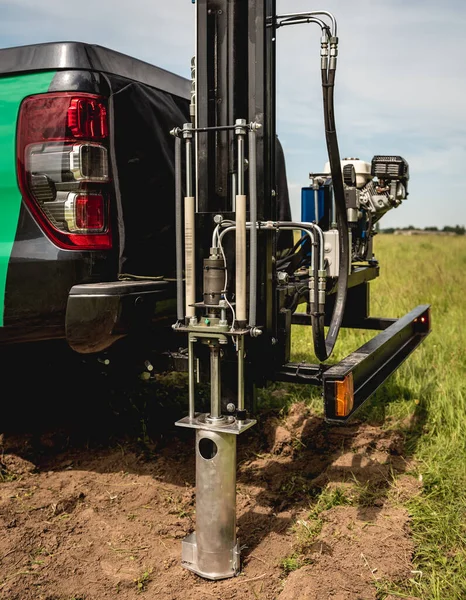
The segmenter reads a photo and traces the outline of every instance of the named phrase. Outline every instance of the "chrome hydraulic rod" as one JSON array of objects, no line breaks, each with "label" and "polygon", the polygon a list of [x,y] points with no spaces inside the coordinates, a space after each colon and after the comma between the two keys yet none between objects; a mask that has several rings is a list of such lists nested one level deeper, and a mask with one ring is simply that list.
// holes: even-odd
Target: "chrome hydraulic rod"
[{"label": "chrome hydraulic rod", "polygon": [[189,419],[193,420],[195,416],[195,371],[194,344],[190,336],[188,336],[188,411]]},{"label": "chrome hydraulic rod", "polygon": [[175,139],[175,218],[176,256],[176,279],[177,301],[177,319],[180,323],[184,318],[183,293],[183,227],[182,188],[181,183],[182,179],[181,162],[181,139],[177,136]]},{"label": "chrome hydraulic rod", "polygon": [[249,282],[249,325],[252,329],[256,325],[257,283],[257,229],[256,225],[257,219],[257,167],[256,144],[256,128],[251,126],[248,133],[248,156],[249,162],[248,166],[249,180],[249,199],[250,221],[252,225],[250,228],[250,255],[249,259],[250,263]]},{"label": "chrome hydraulic rod", "polygon": [[192,123],[186,123],[183,127],[183,138],[185,139],[186,173],[185,219],[185,309],[186,317],[191,319],[196,317],[195,309],[196,295],[195,268],[195,199],[193,195],[192,148]]},{"label": "chrome hydraulic rod", "polygon": [[237,350],[238,372],[238,388],[237,407],[238,411],[244,411],[244,336],[238,336],[237,343]]},{"label": "chrome hydraulic rod", "polygon": [[220,350],[218,344],[210,345],[210,400],[211,398],[210,407],[210,415],[211,419],[221,419],[221,381],[220,358]]},{"label": "chrome hydraulic rod", "polygon": [[236,308],[236,319],[238,327],[244,327],[247,321],[246,300],[246,289],[247,285],[246,270],[246,197],[244,193],[244,147],[246,131],[246,121],[243,119],[237,119],[235,132],[237,137],[237,161],[238,165],[237,174],[237,187],[238,193],[236,197],[235,215],[236,231],[236,273],[235,286]]}]

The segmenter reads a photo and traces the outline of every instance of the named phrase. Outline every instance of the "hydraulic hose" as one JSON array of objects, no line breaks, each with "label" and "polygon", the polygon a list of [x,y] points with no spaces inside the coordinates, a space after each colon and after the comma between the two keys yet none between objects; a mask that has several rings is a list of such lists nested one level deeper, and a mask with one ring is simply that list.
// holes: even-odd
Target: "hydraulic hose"
[{"label": "hydraulic hose", "polygon": [[[346,302],[350,261],[350,255],[346,206],[344,187],[338,143],[335,124],[334,105],[334,89],[337,51],[338,41],[336,20],[332,14],[327,11],[313,11],[304,13],[290,13],[277,16],[276,21],[277,27],[308,22],[318,23],[322,29],[321,50],[321,66],[323,97],[323,102],[326,142],[332,180],[334,203],[333,215],[339,235],[339,268],[336,298],[332,316],[326,337],[325,334],[325,273],[322,267],[317,273],[315,266],[313,272],[315,284],[313,298],[309,298],[312,306],[311,317],[315,354],[321,362],[328,359],[333,351],[343,318]],[[325,16],[331,19],[332,23],[331,38],[328,25],[316,16]],[[330,41],[330,54],[328,50]]]},{"label": "hydraulic hose", "polygon": [[347,294],[350,254],[349,250],[348,227],[344,187],[338,143],[335,126],[334,107],[334,97],[335,67],[327,70],[322,70],[323,103],[324,111],[326,142],[329,159],[335,203],[337,228],[339,233],[339,271],[335,305],[326,338],[325,334],[325,320],[324,305],[318,304],[318,289],[316,284],[314,295],[314,309],[311,315],[312,328],[315,354],[320,361],[326,361],[333,351],[343,318],[346,302]]}]

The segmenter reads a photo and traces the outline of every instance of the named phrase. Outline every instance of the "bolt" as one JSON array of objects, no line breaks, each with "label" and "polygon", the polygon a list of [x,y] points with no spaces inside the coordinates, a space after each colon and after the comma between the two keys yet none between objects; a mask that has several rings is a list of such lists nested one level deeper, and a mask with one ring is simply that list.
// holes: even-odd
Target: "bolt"
[{"label": "bolt", "polygon": [[228,403],[226,407],[227,411],[231,413],[233,413],[236,409],[236,408],[235,404],[232,403]]},{"label": "bolt", "polygon": [[277,278],[279,283],[284,284],[288,283],[289,279],[289,276],[287,272],[283,271],[279,271],[277,274]]}]

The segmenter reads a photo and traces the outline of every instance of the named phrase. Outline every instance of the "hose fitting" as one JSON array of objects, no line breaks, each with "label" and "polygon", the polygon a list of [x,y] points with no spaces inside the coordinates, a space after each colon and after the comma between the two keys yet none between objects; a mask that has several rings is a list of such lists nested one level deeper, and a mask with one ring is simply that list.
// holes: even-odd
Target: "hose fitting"
[{"label": "hose fitting", "polygon": [[314,307],[315,301],[314,303],[315,291],[315,285],[314,276],[310,274],[309,281],[309,302],[310,300],[311,311],[314,311],[316,307]]},{"label": "hose fitting", "polygon": [[328,37],[324,29],[321,39],[321,70],[326,71],[327,71],[328,67],[328,58],[329,52],[328,48],[329,46],[328,41]]},{"label": "hose fitting", "polygon": [[329,54],[330,58],[330,62],[329,66],[330,70],[335,70],[337,65],[338,49],[338,37],[331,37],[330,40],[330,50]]},{"label": "hose fitting", "polygon": [[319,311],[321,311],[325,305],[326,289],[326,274],[327,276],[326,270],[318,270],[318,297]]}]

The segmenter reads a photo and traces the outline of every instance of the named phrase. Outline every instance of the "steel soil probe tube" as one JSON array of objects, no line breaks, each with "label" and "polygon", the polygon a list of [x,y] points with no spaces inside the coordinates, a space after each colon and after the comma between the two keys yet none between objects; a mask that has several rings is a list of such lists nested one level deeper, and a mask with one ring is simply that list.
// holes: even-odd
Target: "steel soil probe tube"
[{"label": "steel soil probe tube", "polygon": [[240,567],[240,555],[239,546],[236,536],[236,436],[231,433],[221,433],[204,429],[196,430],[196,532],[187,537],[182,544],[182,565],[207,579],[220,579],[236,575]]}]

